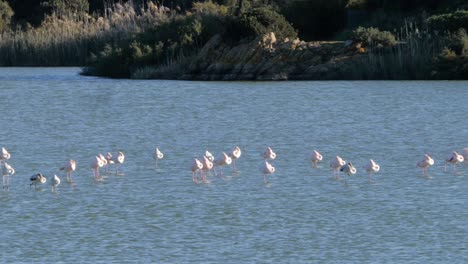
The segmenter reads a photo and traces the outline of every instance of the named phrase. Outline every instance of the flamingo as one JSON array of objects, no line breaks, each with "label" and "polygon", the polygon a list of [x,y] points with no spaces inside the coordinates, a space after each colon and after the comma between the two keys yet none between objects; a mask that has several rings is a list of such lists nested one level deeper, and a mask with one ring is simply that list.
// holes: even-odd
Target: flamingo
[{"label": "flamingo", "polygon": [[153,157],[155,158],[153,159],[160,160],[164,158],[164,154],[158,149],[160,148],[156,148],[155,152]]},{"label": "flamingo", "polygon": [[71,159],[65,163],[64,166],[61,167],[60,170],[64,170],[66,173],[67,178],[67,182],[73,182],[72,178],[71,176],[72,172],[76,170],[76,161],[72,159]]},{"label": "flamingo", "polygon": [[93,173],[95,180],[100,180],[101,178],[100,171],[99,173],[99,168],[103,167],[104,166],[104,162],[99,156],[95,156],[92,160],[90,166],[90,167],[93,171]]},{"label": "flamingo", "polygon": [[345,160],[343,160],[340,156],[336,156],[335,159],[330,162],[330,167],[332,168],[334,175],[335,179],[337,179],[339,178],[338,174],[338,170],[341,169],[342,166],[346,164]]},{"label": "flamingo", "polygon": [[224,152],[223,152],[221,156],[217,160],[216,158],[214,162],[218,167],[219,165],[220,171],[220,172],[221,177],[223,173],[222,171],[222,167],[226,165],[230,165],[232,162],[232,158]]},{"label": "flamingo", "polygon": [[15,173],[15,171],[13,167],[6,162],[2,162],[4,163],[1,163],[1,166],[3,178],[3,189],[9,189],[9,177]]},{"label": "flamingo", "polygon": [[[348,176],[356,174],[357,170],[350,161],[348,163],[342,166],[341,165],[340,171],[344,173]],[[347,184],[346,177],[345,178],[345,184]]]},{"label": "flamingo", "polygon": [[53,192],[56,191],[57,186],[61,183],[61,182],[60,178],[57,175],[53,174],[55,175],[51,177],[50,182],[52,186],[52,190]]},{"label": "flamingo", "polygon": [[458,163],[462,163],[464,160],[464,159],[463,155],[460,154],[455,151],[453,151],[452,155],[448,158],[446,159],[445,164],[444,171],[446,171],[448,162],[449,163],[451,163],[453,167],[453,173],[456,174],[456,166]]},{"label": "flamingo", "polygon": [[45,176],[44,176],[40,173],[39,173],[32,175],[30,178],[30,186],[34,185],[35,187],[36,190],[37,188],[37,184],[42,184],[46,183],[47,180]]},{"label": "flamingo", "polygon": [[240,148],[237,145],[232,152],[231,156],[233,168],[233,172],[236,172],[237,170],[235,162],[238,158],[239,159],[242,153]]},{"label": "flamingo", "polygon": [[424,159],[420,161],[417,163],[417,167],[423,168],[422,169],[422,175],[425,177],[427,177],[427,173],[428,167],[432,166],[434,164],[434,160],[427,154],[424,154]]},{"label": "flamingo", "polygon": [[313,150],[313,155],[312,153],[311,161],[313,168],[317,168],[317,163],[320,161],[322,161],[323,157],[317,150]]},{"label": "flamingo", "polygon": [[266,176],[267,175],[273,174],[275,171],[275,167],[266,161],[265,161],[263,165],[264,165],[262,169],[264,183],[266,184],[267,183]]},{"label": "flamingo", "polygon": [[160,160],[164,158],[164,154],[158,149],[160,148],[156,148],[155,152],[154,152],[153,156],[156,161],[156,167],[158,163],[158,160]]},{"label": "flamingo", "polygon": [[372,175],[379,171],[380,170],[380,166],[372,159],[370,159],[368,164],[364,167],[366,171],[369,175],[369,181],[370,183],[372,179]]},{"label": "flamingo", "polygon": [[0,155],[0,162],[6,160],[10,159],[11,156],[9,152],[3,147],[2,146],[2,151]]},{"label": "flamingo", "polygon": [[213,163],[208,157],[204,156],[203,158],[202,165],[203,163],[202,174],[202,180],[203,182],[207,182],[207,172],[209,172],[212,168],[213,170]]},{"label": "flamingo", "polygon": [[263,154],[264,155],[262,155],[264,159],[268,159],[273,160],[276,158],[276,154],[272,149],[271,147],[267,147],[267,148]]},{"label": "flamingo", "polygon": [[209,160],[209,161],[213,162],[215,158],[214,157],[212,154],[213,153],[210,153],[207,149],[205,152],[205,158],[206,156]]},{"label": "flamingo", "polygon": [[203,164],[196,158],[195,158],[193,163],[191,167],[192,173],[192,180],[195,184],[196,183],[198,182],[196,176],[196,174],[199,170],[200,172],[203,168]]},{"label": "flamingo", "polygon": [[119,151],[116,156],[117,157],[113,159],[113,160],[116,165],[116,176],[119,172],[118,170],[120,165],[124,163],[125,159],[125,156],[123,152],[121,151]]}]

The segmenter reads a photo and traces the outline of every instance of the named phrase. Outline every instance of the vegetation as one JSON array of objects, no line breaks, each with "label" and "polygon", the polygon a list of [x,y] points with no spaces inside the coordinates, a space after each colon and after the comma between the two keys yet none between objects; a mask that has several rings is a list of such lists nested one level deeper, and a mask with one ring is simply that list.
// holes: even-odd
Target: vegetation
[{"label": "vegetation", "polygon": [[307,40],[324,40],[328,39],[353,40],[362,56],[359,66],[347,73],[350,79],[418,79],[467,78],[468,28],[468,3],[463,0],[309,0],[168,0],[162,1],[148,0],[120,1],[114,4],[100,0],[0,0],[0,66],[63,66],[74,65],[85,66],[84,74],[122,78],[148,76],[169,69],[175,73],[183,71],[185,66],[213,36],[220,35],[224,43],[233,46],[249,41],[269,32],[274,32],[278,40],[299,38]]}]

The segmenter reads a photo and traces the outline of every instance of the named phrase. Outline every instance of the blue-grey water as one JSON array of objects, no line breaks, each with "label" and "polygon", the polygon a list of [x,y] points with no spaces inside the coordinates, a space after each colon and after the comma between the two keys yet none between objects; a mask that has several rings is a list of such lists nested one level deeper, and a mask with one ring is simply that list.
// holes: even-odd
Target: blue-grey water
[{"label": "blue-grey water", "polygon": [[[468,82],[392,81],[345,82],[215,82],[114,80],[80,76],[78,68],[0,68],[0,145],[12,153],[9,162],[16,170],[8,191],[0,191],[0,262],[71,263],[319,263],[468,263],[468,166],[458,166],[455,175],[450,167],[444,173],[444,161],[454,150],[461,151],[468,146]],[[190,167],[194,157],[201,157],[207,149],[216,155],[230,150],[239,145],[243,152],[237,163],[240,173],[234,174],[226,167],[223,178],[209,175],[210,184],[196,184],[192,182]],[[94,182],[89,165],[95,154],[120,151],[126,155],[122,176],[109,175],[103,182]],[[359,173],[349,178],[347,187],[342,181],[333,180],[328,164],[336,154],[354,163]],[[264,185],[260,168],[262,161],[261,154],[269,145],[277,152],[277,159],[271,162],[277,169]],[[56,173],[63,179],[55,193],[48,183],[38,189],[30,188],[29,179],[37,171],[49,177]],[[65,183],[64,172],[57,169],[69,159],[75,159],[79,166],[73,174],[75,185]],[[421,170],[415,166],[426,152],[435,159],[435,165],[428,169],[430,178],[421,178]],[[363,167],[371,157],[382,166],[371,185]],[[313,149],[320,151],[325,156],[318,169],[312,169],[309,160]],[[156,146],[164,152],[165,158],[157,164],[151,157]]]}]

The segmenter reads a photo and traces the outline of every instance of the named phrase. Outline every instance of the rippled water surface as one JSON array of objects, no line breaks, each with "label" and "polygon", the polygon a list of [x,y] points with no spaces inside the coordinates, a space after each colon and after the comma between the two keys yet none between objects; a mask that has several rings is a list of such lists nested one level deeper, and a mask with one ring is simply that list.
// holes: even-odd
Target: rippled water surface
[{"label": "rippled water surface", "polygon": [[[461,151],[468,146],[468,82],[210,82],[113,80],[78,76],[78,68],[0,68],[0,99],[1,113],[0,146],[8,149],[12,156],[9,161],[16,169],[9,191],[0,191],[0,249],[3,262],[181,263],[468,263],[468,166],[458,166],[456,175],[449,169],[444,173],[444,160],[455,150]],[[210,184],[192,184],[190,166],[194,157],[201,157],[207,149],[218,156],[223,151],[231,151],[237,144],[244,151],[237,164],[240,173],[234,174],[226,167],[224,177],[209,176]],[[108,175],[104,182],[94,182],[89,165],[94,154],[119,151],[126,153],[123,176]],[[356,165],[358,173],[350,178],[347,185],[332,179],[328,163],[337,154]],[[35,190],[29,186],[29,176],[42,171],[48,178],[56,172],[63,180],[54,194],[49,184]],[[263,161],[260,155],[269,145],[277,152],[277,159],[272,162],[276,170],[265,186],[259,168]],[[70,158],[78,162],[74,185],[67,184],[59,167]],[[370,185],[362,168],[371,157],[383,167]],[[427,152],[437,161],[429,170],[430,179],[421,177],[421,171],[415,165]],[[312,169],[309,160],[313,149],[319,150],[325,158],[318,169]],[[165,152],[165,159],[156,164],[152,157],[155,146]]]}]

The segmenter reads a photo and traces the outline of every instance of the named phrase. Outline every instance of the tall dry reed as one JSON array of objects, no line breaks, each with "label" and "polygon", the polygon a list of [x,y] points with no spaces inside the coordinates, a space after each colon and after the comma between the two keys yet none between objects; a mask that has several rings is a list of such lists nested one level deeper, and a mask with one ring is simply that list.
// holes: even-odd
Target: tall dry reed
[{"label": "tall dry reed", "polygon": [[81,66],[85,64],[87,56],[92,52],[97,52],[106,44],[113,43],[117,44],[146,29],[167,20],[169,13],[168,9],[164,7],[159,7],[151,2],[147,2],[144,7],[138,8],[130,3],[121,4],[117,3],[106,8],[104,16],[94,17],[88,15],[80,16],[71,14],[66,16],[58,16],[54,14],[46,18],[44,22],[39,27],[26,30],[7,31],[0,34],[0,66]]}]

